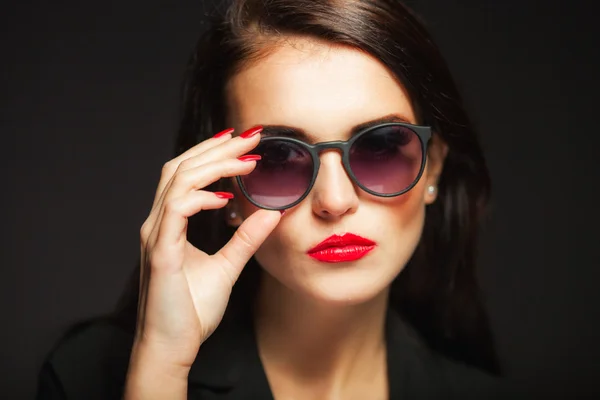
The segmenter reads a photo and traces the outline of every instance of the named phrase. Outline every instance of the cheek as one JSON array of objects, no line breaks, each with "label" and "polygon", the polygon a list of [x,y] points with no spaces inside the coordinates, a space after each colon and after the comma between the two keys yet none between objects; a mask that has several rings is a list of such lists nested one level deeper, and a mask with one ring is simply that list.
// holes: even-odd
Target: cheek
[{"label": "cheek", "polygon": [[[282,258],[283,254],[282,250],[285,246],[285,234],[286,226],[289,226],[290,222],[284,219],[279,223],[275,229],[267,238],[256,253],[255,257],[261,265],[269,265],[273,262],[270,260],[278,260]],[[232,188],[236,201],[236,205],[244,220],[260,209],[248,201],[241,191],[235,180],[233,180]]]},{"label": "cheek", "polygon": [[408,261],[420,241],[424,224],[425,212],[425,206],[423,194],[423,185],[417,184],[413,189],[397,198],[387,199],[377,212],[375,210],[372,214],[378,216],[380,228],[374,226],[370,227],[372,231],[378,232],[380,238],[385,241],[383,255],[384,259],[398,260],[403,265]]},{"label": "cheek", "polygon": [[376,198],[383,211],[380,213],[384,220],[388,220],[392,226],[401,227],[412,224],[421,219],[424,215],[425,205],[424,196],[425,182],[422,178],[411,190],[400,196],[392,198]]}]

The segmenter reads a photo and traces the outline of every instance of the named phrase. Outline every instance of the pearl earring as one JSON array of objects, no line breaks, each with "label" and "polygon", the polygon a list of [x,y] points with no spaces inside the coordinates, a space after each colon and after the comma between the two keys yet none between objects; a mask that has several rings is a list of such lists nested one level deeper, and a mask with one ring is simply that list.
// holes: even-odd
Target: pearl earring
[{"label": "pearl earring", "polygon": [[237,218],[237,213],[235,211],[231,211],[229,215],[229,218],[233,220],[233,219]]},{"label": "pearl earring", "polygon": [[432,195],[436,192],[436,186],[432,185],[429,185],[427,189],[429,194]]}]

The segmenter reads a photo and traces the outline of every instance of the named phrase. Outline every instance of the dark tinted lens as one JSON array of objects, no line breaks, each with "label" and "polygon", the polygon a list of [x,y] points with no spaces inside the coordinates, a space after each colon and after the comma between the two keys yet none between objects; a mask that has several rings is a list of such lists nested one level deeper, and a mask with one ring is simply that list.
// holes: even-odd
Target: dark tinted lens
[{"label": "dark tinted lens", "polygon": [[313,162],[310,154],[301,146],[292,142],[281,140],[267,140],[260,143],[251,153],[260,155],[262,159],[257,162],[257,166],[250,174],[241,177],[242,183],[247,193],[254,201],[263,206],[275,208],[284,207],[291,204],[302,197],[309,185],[313,174]]},{"label": "dark tinted lens", "polygon": [[392,125],[374,129],[363,135],[354,143],[350,150],[349,160],[351,169],[359,182],[365,187],[380,194],[391,194],[401,192],[413,184],[420,170],[422,159],[422,146],[418,135],[410,129],[402,126]]}]

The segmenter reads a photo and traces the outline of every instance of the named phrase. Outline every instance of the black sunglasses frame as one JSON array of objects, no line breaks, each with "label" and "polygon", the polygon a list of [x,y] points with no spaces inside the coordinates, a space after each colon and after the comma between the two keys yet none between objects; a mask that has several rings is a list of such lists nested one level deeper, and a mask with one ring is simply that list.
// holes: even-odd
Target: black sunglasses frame
[{"label": "black sunglasses frame", "polygon": [[[291,204],[280,207],[270,207],[257,203],[250,195],[247,191],[242,181],[242,176],[236,176],[237,182],[243,194],[251,203],[260,208],[270,210],[283,210],[293,207],[306,198],[312,189],[316,180],[320,166],[320,153],[327,149],[337,149],[342,151],[342,163],[345,170],[355,184],[368,193],[380,197],[395,197],[406,193],[416,185],[422,176],[426,163],[426,157],[427,147],[432,135],[432,131],[430,126],[422,126],[405,123],[396,122],[380,124],[364,129],[346,141],[330,141],[311,144],[305,142],[294,138],[278,136],[266,137],[260,139],[260,144],[275,140],[280,141],[290,142],[303,148],[310,154],[313,162],[313,173],[310,182],[302,196]],[[390,126],[400,126],[408,129],[415,133],[419,139],[421,144],[421,165],[418,174],[412,183],[407,187],[401,191],[390,194],[382,194],[371,190],[362,185],[353,172],[350,165],[349,156],[349,151],[353,144],[364,135],[377,129],[383,128]]]}]

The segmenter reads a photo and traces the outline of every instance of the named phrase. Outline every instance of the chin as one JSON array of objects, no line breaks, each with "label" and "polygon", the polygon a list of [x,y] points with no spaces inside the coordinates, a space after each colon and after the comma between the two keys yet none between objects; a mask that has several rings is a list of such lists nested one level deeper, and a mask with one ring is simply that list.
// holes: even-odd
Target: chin
[{"label": "chin", "polygon": [[[370,302],[388,290],[390,285],[402,270],[405,263],[391,263],[376,257],[370,260],[362,260],[357,262],[339,263],[331,263],[319,262],[311,259],[300,262],[279,256],[268,259],[257,258],[271,282],[278,286],[280,285],[300,298],[304,298],[308,301],[333,306],[353,306]],[[297,265],[293,271],[282,266]],[[279,262],[271,262],[276,259],[283,260]]]},{"label": "chin", "polygon": [[340,290],[336,290],[334,291],[330,290],[326,292],[317,290],[313,290],[308,293],[312,299],[324,305],[337,307],[354,306],[370,302],[383,292],[382,291],[358,290],[348,290],[348,288],[340,288]]},{"label": "chin", "polygon": [[301,281],[293,282],[294,290],[302,292],[307,296],[320,303],[337,306],[351,306],[370,302],[387,290],[399,271],[371,271],[347,269],[343,270],[334,270],[336,269],[324,273],[312,274]]}]

